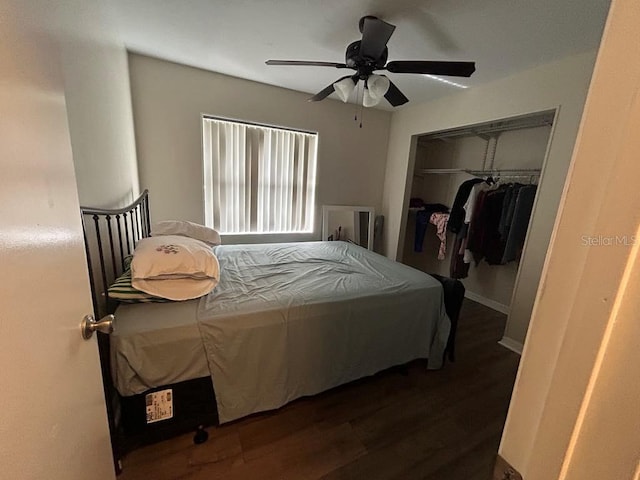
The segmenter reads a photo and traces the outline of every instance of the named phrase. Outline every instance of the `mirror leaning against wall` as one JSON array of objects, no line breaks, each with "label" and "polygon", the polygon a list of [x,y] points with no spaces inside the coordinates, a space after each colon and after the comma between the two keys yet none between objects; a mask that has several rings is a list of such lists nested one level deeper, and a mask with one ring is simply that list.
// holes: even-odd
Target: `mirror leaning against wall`
[{"label": "mirror leaning against wall", "polygon": [[373,243],[374,237],[373,233],[375,212],[373,207],[363,206],[323,205],[322,210],[322,241],[344,241],[356,244],[373,251]]}]

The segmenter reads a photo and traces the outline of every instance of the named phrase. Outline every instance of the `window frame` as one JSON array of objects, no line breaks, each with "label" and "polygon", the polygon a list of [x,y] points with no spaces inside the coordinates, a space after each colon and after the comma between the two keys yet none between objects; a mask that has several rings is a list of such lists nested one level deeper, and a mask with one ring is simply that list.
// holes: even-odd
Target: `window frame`
[{"label": "window frame", "polygon": [[[313,190],[311,197],[311,203],[309,225],[309,230],[267,232],[263,231],[233,232],[224,233],[220,232],[221,236],[231,237],[254,236],[266,235],[267,236],[294,236],[292,235],[308,236],[313,234],[317,231],[316,223],[317,211],[318,207],[317,202],[317,189],[318,157],[320,138],[319,132],[311,130],[264,123],[216,115],[200,113],[200,121],[201,153],[200,155],[202,179],[202,198],[203,212],[202,223],[207,224],[206,202],[207,180],[205,172],[205,157],[204,120],[211,120],[234,123],[260,128],[285,131],[315,136],[315,157],[314,168],[312,174],[312,181],[308,184]],[[206,225],[213,228],[212,225]]]}]

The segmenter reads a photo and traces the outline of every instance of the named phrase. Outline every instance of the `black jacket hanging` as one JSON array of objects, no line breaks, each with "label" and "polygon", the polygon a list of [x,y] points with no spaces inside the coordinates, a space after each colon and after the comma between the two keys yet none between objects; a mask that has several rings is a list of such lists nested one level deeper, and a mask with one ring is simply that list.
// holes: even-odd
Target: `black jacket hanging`
[{"label": "black jacket hanging", "polygon": [[480,179],[472,179],[466,181],[461,184],[456,195],[450,214],[448,225],[448,230],[454,233],[458,233],[462,227],[464,222],[465,214],[464,206],[471,192],[473,185],[480,183],[484,180]]}]

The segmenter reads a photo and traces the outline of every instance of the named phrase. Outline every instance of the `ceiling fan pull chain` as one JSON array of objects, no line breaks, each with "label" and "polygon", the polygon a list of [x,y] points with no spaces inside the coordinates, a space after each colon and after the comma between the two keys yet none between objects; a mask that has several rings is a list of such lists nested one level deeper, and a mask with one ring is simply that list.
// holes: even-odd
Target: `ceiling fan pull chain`
[{"label": "ceiling fan pull chain", "polygon": [[360,82],[358,82],[356,86],[356,95],[355,110],[354,121],[356,121],[357,123],[358,117],[358,101],[360,97]]},{"label": "ceiling fan pull chain", "polygon": [[368,87],[365,84],[362,88],[362,100],[360,103],[360,128],[362,128],[362,119],[364,116],[364,89]]},{"label": "ceiling fan pull chain", "polygon": [[363,108],[365,89],[367,88],[366,81],[365,79],[362,90],[362,96],[360,100],[360,121],[359,128],[362,128],[363,122],[363,116],[364,108]]}]

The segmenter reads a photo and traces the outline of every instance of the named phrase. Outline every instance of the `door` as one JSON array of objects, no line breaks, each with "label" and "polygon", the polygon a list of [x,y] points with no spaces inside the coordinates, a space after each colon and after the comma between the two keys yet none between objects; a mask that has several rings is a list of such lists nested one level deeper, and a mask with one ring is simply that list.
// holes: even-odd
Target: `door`
[{"label": "door", "polygon": [[96,340],[83,341],[79,325],[84,316],[92,311],[65,104],[62,69],[57,45],[59,34],[48,29],[57,23],[52,17],[49,3],[3,0],[0,4],[0,386],[0,477],[15,479],[111,479],[114,474]]}]

